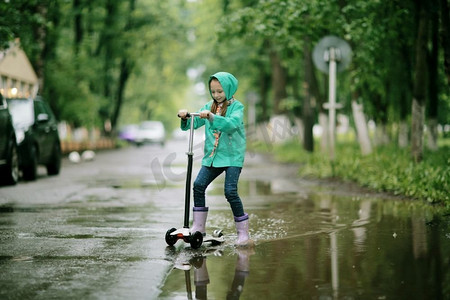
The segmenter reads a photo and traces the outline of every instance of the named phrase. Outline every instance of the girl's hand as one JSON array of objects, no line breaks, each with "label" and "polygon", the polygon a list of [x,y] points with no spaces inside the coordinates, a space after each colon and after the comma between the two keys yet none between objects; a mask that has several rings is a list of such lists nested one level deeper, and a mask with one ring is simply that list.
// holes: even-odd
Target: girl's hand
[{"label": "girl's hand", "polygon": [[200,112],[200,118],[207,119],[210,117],[211,112],[208,110],[204,110]]},{"label": "girl's hand", "polygon": [[177,116],[182,119],[184,120],[188,119],[187,118],[188,111],[184,109],[181,110],[180,109]]}]

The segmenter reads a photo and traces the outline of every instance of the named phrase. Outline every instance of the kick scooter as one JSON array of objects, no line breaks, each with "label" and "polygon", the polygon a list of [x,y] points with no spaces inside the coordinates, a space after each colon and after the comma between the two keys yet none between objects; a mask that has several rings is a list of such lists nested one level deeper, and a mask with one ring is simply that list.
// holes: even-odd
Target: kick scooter
[{"label": "kick scooter", "polygon": [[209,242],[213,245],[220,244],[225,241],[221,230],[215,230],[212,236],[203,236],[202,232],[197,231],[190,234],[189,225],[190,198],[193,155],[194,119],[200,115],[199,113],[188,113],[187,117],[191,119],[189,137],[189,145],[187,154],[188,158],[187,175],[186,179],[185,196],[184,227],[179,229],[173,228],[169,229],[166,233],[165,238],[166,243],[170,246],[173,246],[178,240],[182,240],[186,243],[189,243],[193,249],[199,248],[203,242]]}]

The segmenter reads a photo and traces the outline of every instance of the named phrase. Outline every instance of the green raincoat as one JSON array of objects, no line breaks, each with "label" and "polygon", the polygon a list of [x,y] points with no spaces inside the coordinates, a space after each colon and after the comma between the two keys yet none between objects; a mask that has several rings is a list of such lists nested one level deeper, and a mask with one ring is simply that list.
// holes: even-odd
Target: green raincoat
[{"label": "green raincoat", "polygon": [[[231,166],[238,167],[243,167],[244,158],[246,149],[246,135],[243,121],[244,115],[244,105],[233,98],[238,86],[238,80],[232,75],[225,72],[219,72],[210,77],[209,82],[214,78],[218,79],[224,90],[227,99],[230,103],[227,109],[225,116],[215,115],[212,121],[196,117],[194,123],[195,130],[205,124],[205,135],[204,156],[202,162],[202,166],[225,167]],[[181,129],[185,131],[190,129],[190,119],[181,121]],[[203,106],[199,111],[210,110],[214,99]],[[220,132],[219,143],[214,151],[214,145],[216,139],[214,133]]]}]

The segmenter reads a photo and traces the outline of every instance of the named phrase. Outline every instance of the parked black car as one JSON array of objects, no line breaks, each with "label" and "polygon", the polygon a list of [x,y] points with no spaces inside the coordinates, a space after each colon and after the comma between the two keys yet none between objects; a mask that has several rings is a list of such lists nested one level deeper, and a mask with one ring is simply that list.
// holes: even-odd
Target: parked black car
[{"label": "parked black car", "polygon": [[48,175],[55,175],[59,174],[61,165],[61,146],[58,131],[57,121],[49,106],[39,96],[34,99],[7,99],[8,107],[13,119],[13,123],[17,139],[19,158],[19,166],[22,171],[23,178],[26,180],[35,180],[37,175],[37,169],[38,165],[45,165],[47,170]]},{"label": "parked black car", "polygon": [[0,93],[0,185],[12,185],[16,184],[19,178],[19,167],[18,152],[17,148],[15,132],[14,130],[11,116],[7,108],[7,103],[3,96]]}]

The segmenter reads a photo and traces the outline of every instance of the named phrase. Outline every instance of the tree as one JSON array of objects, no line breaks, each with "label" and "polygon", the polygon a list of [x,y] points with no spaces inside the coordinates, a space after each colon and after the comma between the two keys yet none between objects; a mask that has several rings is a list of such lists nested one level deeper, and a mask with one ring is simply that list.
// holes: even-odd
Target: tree
[{"label": "tree", "polygon": [[423,141],[424,119],[426,96],[427,76],[426,78],[427,70],[427,59],[428,21],[427,12],[425,6],[419,3],[418,14],[419,21],[417,34],[415,60],[415,71],[413,95],[412,110],[412,118],[411,153],[414,161],[418,162],[422,160],[423,152]]},{"label": "tree", "polygon": [[439,52],[438,37],[439,17],[437,9],[431,9],[430,14],[431,18],[429,18],[430,26],[431,43],[429,48],[427,62],[428,60],[428,72],[429,76],[428,85],[428,91],[429,99],[427,113],[428,137],[428,148],[432,150],[437,150],[438,126],[438,110],[439,94],[438,90],[439,86],[438,81],[439,81],[438,66]]},{"label": "tree", "polygon": [[310,44],[308,39],[304,45],[304,58],[305,78],[305,88],[303,102],[302,117],[304,125],[304,129],[303,140],[304,149],[310,152],[313,152],[314,148],[313,129],[315,117],[314,116],[314,111],[311,104],[315,98],[315,96],[317,93],[317,83],[313,66],[312,54]]},{"label": "tree", "polygon": [[441,16],[440,15],[441,27],[441,36],[442,46],[444,54],[444,68],[447,80],[447,84],[450,84],[450,16],[450,8],[447,0],[440,0],[440,8],[439,8]]},{"label": "tree", "polygon": [[[165,115],[162,104],[174,109],[188,98],[206,97],[184,93],[188,83],[185,71],[189,68],[204,70],[196,80],[205,83],[209,75],[221,69],[238,75],[240,82],[238,96],[245,99],[246,92],[258,91],[261,101],[257,107],[258,121],[266,121],[272,113],[288,112],[311,122],[305,129],[303,147],[312,149],[312,122],[316,120],[327,92],[327,79],[310,66],[308,58],[315,43],[323,36],[333,34],[346,40],[352,45],[353,57],[349,71],[340,74],[337,94],[344,105],[343,113],[349,113],[350,101],[363,105],[366,117],[376,121],[378,126],[386,129],[385,137],[393,135],[398,124],[407,124],[397,138],[406,147],[408,130],[414,128],[412,143],[415,159],[420,160],[418,143],[425,120],[421,112],[426,108],[427,124],[434,120],[442,124],[450,122],[449,71],[449,39],[448,1],[441,0],[426,7],[426,14],[432,13],[425,25],[421,23],[415,1],[364,1],[346,0],[334,2],[322,0],[206,0],[198,1],[170,0],[166,1],[110,0],[88,1],[84,0],[58,1],[15,0],[0,3],[0,43],[4,48],[12,38],[20,37],[22,45],[44,83],[41,92],[47,98],[60,119],[65,120],[74,126],[103,127],[104,122],[110,119],[113,129],[126,122],[135,122],[147,118],[162,118],[168,124],[175,122]],[[417,28],[429,28],[419,34]],[[437,43],[437,33],[441,42]]]}]

